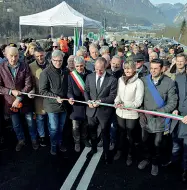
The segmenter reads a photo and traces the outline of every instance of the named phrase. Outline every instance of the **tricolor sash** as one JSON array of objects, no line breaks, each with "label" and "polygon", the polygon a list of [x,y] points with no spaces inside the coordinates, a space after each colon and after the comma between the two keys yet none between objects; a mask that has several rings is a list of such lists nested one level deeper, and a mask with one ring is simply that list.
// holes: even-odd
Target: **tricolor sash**
[{"label": "tricolor sash", "polygon": [[75,82],[82,93],[84,93],[85,85],[85,83],[81,77],[75,69],[74,71],[70,72],[70,74]]},{"label": "tricolor sash", "polygon": [[[146,76],[146,79],[148,87],[149,90],[154,99],[155,103],[157,104],[158,108],[161,108],[165,106],[166,104],[160,95],[158,91],[153,83],[151,79],[151,75],[147,75],[149,76]],[[165,127],[164,132],[166,135],[169,131],[171,122],[171,119],[167,118],[165,120]]]}]

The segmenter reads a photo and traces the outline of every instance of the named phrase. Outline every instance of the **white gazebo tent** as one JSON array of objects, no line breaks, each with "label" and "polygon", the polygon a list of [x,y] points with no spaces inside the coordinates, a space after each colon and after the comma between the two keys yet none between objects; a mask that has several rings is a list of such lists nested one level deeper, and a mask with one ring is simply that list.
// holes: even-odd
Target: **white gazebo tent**
[{"label": "white gazebo tent", "polygon": [[82,36],[84,28],[91,28],[93,29],[102,28],[102,23],[92,19],[91,19],[83,15],[77,11],[75,10],[64,1],[63,2],[56,6],[48,10],[38,13],[26,16],[20,16],[19,19],[19,26],[20,40],[22,37],[21,26],[24,25],[42,26],[46,26],[51,27],[51,34],[53,38],[53,27],[56,26],[60,26],[75,27],[73,28],[78,27],[82,28]]}]

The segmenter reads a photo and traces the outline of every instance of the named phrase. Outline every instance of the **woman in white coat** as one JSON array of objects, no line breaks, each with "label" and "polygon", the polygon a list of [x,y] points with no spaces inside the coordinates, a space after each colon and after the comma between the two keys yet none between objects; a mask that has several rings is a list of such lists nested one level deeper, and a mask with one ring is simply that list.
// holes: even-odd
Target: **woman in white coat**
[{"label": "woman in white coat", "polygon": [[133,108],[139,108],[141,105],[143,101],[144,91],[144,85],[142,81],[138,78],[138,74],[136,72],[136,64],[132,61],[130,61],[125,64],[124,65],[124,73],[122,77],[118,79],[118,87],[117,96],[115,100],[118,125],[119,129],[118,128],[117,147],[117,152],[115,156],[114,155],[114,160],[116,160],[120,158],[127,137],[129,145],[128,154],[128,155],[126,163],[129,167],[132,163],[132,152],[134,144],[134,139],[132,133],[133,129],[137,126],[138,122],[139,114],[135,111],[128,110],[126,109],[122,109],[121,106],[123,106]]}]

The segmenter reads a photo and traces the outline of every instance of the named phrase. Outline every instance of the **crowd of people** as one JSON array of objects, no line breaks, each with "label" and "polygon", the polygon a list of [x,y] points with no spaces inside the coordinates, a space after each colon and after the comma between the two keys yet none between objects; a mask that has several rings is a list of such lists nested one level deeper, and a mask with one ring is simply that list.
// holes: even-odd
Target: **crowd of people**
[{"label": "crowd of people", "polygon": [[[138,169],[142,170],[151,162],[152,166],[151,173],[154,176],[158,175],[160,163],[164,166],[178,163],[183,168],[182,179],[185,183],[187,179],[187,76],[186,72],[187,58],[180,45],[164,46],[155,46],[146,40],[144,43],[138,43],[134,41],[129,42],[122,39],[119,43],[115,40],[108,44],[105,39],[91,43],[88,38],[75,54],[77,55],[73,55],[73,39],[61,36],[59,41],[53,42],[50,35],[43,47],[39,43],[32,39],[22,40],[19,47],[15,44],[1,45],[0,74],[0,80],[1,106],[5,108],[0,113],[0,136],[3,137],[3,121],[5,115],[11,119],[13,129],[16,135],[18,141],[15,150],[20,152],[25,145],[25,137],[23,125],[27,126],[30,136],[33,149],[36,150],[41,146],[46,146],[46,139],[50,137],[50,153],[55,156],[59,151],[66,152],[67,148],[64,145],[62,137],[64,126],[67,119],[71,119],[72,135],[74,142],[74,148],[76,152],[80,152],[82,143],[87,147],[91,147],[91,151],[87,154],[87,158],[91,158],[97,151],[97,147],[103,147],[104,152],[103,157],[107,164],[119,159],[124,151],[128,153],[126,161],[126,166],[131,166],[135,158],[133,158],[136,147],[141,148],[142,160],[138,165]],[[183,116],[185,117],[180,121],[147,114],[139,113],[132,109],[140,109],[159,112],[170,113]],[[167,151],[168,147],[164,147],[167,153],[165,163],[161,162],[161,152],[164,135],[172,136],[172,151]],[[105,103],[114,105],[114,107],[108,107],[100,104]],[[22,123],[21,116],[24,116],[26,123]],[[114,158],[110,155],[111,150],[115,152]],[[46,135],[45,129],[48,130],[49,136]],[[88,102],[85,104],[75,101]],[[34,95],[41,95],[42,97]]]}]

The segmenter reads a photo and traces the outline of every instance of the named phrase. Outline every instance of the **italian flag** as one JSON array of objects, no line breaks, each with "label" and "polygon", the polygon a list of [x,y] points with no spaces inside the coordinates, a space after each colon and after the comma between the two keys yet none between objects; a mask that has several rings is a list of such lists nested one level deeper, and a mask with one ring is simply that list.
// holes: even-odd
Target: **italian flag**
[{"label": "italian flag", "polygon": [[78,47],[79,43],[78,45],[79,41],[79,36],[78,29],[76,28],[74,28],[74,55],[76,55],[76,52],[78,51]]},{"label": "italian flag", "polygon": [[70,73],[70,74],[75,82],[82,93],[84,93],[85,85],[84,81],[83,80],[76,70],[75,70]]}]

